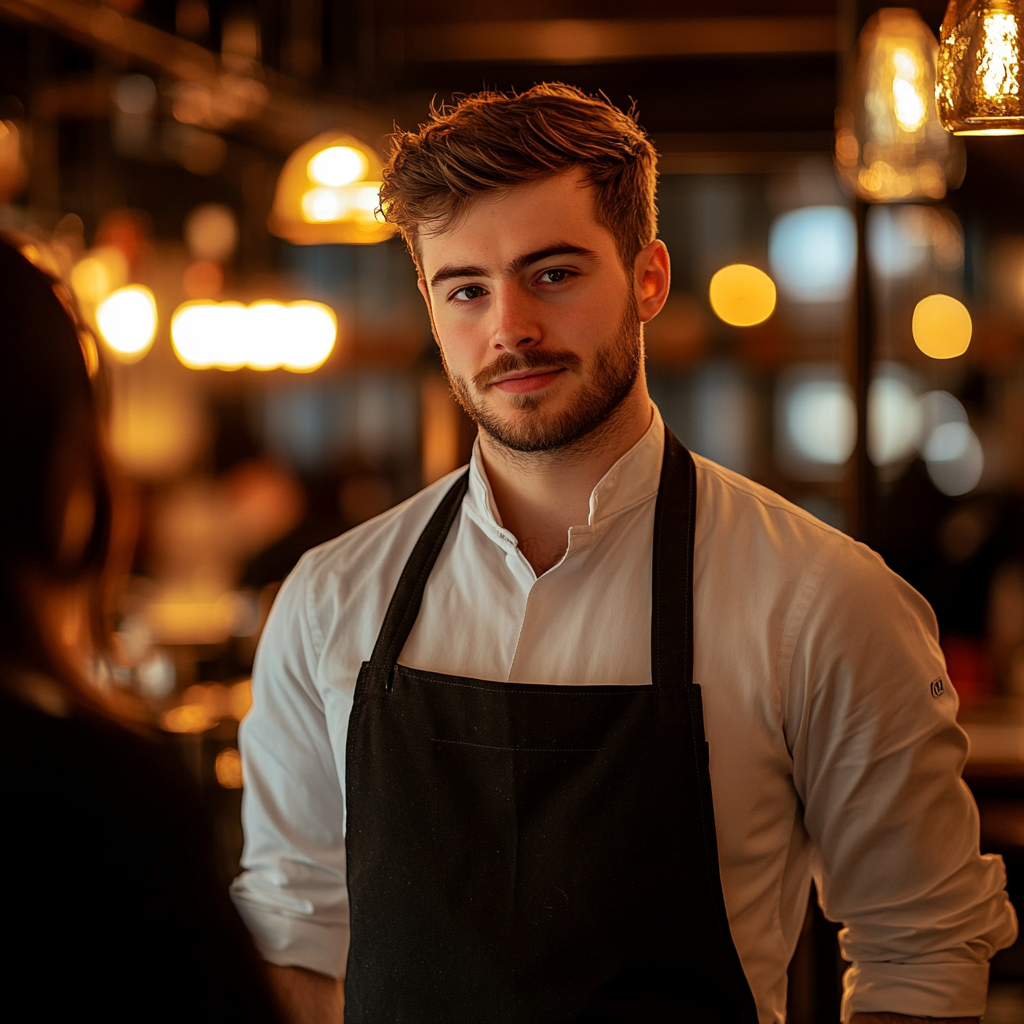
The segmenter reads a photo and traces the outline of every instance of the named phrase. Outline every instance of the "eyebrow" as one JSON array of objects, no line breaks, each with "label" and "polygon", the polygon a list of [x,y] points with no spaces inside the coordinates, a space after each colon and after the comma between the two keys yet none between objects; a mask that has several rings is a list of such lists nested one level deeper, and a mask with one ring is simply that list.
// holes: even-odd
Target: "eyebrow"
[{"label": "eyebrow", "polygon": [[[574,255],[592,262],[598,262],[599,258],[597,253],[584,247],[562,242],[558,242],[543,249],[515,257],[506,267],[506,273],[517,274],[530,265],[555,256]],[[449,264],[442,267],[431,279],[431,288],[443,282],[454,278],[488,276],[489,272],[484,268],[477,266],[459,266]]]}]

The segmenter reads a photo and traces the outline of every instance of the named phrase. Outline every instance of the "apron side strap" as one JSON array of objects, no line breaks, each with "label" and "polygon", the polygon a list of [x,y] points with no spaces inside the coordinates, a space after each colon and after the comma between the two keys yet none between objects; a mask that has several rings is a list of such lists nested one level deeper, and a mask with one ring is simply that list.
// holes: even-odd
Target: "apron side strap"
[{"label": "apron side strap", "polygon": [[404,568],[390,602],[369,663],[372,668],[383,673],[388,678],[414,625],[420,609],[426,583],[459,511],[468,488],[469,473],[467,469],[455,482],[444,496],[418,539]]},{"label": "apron side strap", "polygon": [[[666,426],[665,445],[655,518],[652,566],[652,626],[651,633],[652,655],[652,682],[655,687],[680,687],[693,682],[693,590],[696,507],[696,474],[693,458]],[[665,568],[680,565],[685,567],[682,578],[666,575]]]}]

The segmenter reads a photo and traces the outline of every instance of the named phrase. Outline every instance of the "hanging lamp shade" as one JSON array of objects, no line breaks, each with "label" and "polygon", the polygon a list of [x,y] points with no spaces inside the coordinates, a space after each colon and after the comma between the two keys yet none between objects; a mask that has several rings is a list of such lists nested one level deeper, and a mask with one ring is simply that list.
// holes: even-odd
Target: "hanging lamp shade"
[{"label": "hanging lamp shade", "polygon": [[379,211],[379,195],[382,166],[380,158],[372,148],[344,133],[328,131],[298,147],[287,160],[279,176],[268,226],[272,233],[295,244],[323,244],[327,243],[370,244],[383,241],[392,236],[396,229],[385,221]]},{"label": "hanging lamp shade", "polygon": [[868,202],[897,202],[943,198],[948,187],[956,187],[963,178],[963,146],[950,138],[939,120],[935,102],[935,72],[938,43],[919,15],[912,9],[890,8],[879,10],[868,20],[860,36],[856,63],[846,85],[844,101],[836,113],[836,165],[839,178],[850,193]]},{"label": "hanging lamp shade", "polygon": [[1024,134],[1024,0],[953,0],[948,7],[942,26],[938,66],[937,104],[941,121],[947,130],[957,135],[1007,135]]}]

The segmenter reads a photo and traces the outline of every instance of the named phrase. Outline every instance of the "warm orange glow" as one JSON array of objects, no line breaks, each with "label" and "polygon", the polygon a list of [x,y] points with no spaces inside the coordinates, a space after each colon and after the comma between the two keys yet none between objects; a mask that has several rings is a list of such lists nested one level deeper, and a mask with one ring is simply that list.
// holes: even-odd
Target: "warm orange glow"
[{"label": "warm orange glow", "polygon": [[934,294],[923,299],[918,303],[913,314],[912,329],[915,342],[920,350],[932,358],[941,359],[953,358],[962,355],[969,346],[973,329],[970,313],[964,305],[953,297],[942,294]]},{"label": "warm orange glow", "polygon": [[720,269],[711,279],[709,291],[710,302],[716,315],[725,322],[735,326],[751,326],[767,320],[773,313],[776,303],[776,290],[774,282],[767,274],[755,267],[744,264],[733,264]]},{"label": "warm orange glow", "polygon": [[338,332],[338,323],[335,313],[324,304],[310,301],[299,301],[287,304],[269,301],[257,302],[248,307],[232,302],[197,301],[182,304],[171,318],[171,336],[174,349],[182,363],[192,369],[217,368],[231,370],[246,366],[260,370],[284,368],[294,372],[309,372],[321,366],[334,348]]},{"label": "warm orange glow", "polygon": [[150,348],[157,329],[157,309],[153,292],[141,285],[133,285],[118,289],[101,302],[96,311],[96,319],[101,337],[117,358],[123,362],[134,362],[142,358]]},{"label": "warm orange glow", "polygon": [[371,148],[349,136],[329,131],[298,148],[287,161],[279,177],[269,225],[272,232],[296,244],[348,243],[367,244],[382,241],[392,236],[396,230],[378,212],[382,161]]},{"label": "warm orange glow", "polygon": [[161,724],[164,730],[175,733],[184,734],[198,734],[208,730],[218,723],[216,719],[207,706],[200,704],[184,704],[166,711],[161,718]]},{"label": "warm orange glow", "polygon": [[241,789],[243,785],[242,766],[240,753],[235,747],[226,747],[217,754],[215,761],[215,772],[217,780],[220,786],[226,789]]}]

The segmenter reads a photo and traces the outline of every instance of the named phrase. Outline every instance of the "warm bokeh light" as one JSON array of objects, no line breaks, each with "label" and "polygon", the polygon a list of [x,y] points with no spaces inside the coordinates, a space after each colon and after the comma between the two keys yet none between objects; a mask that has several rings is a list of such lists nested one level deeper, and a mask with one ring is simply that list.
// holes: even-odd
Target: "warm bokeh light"
[{"label": "warm bokeh light", "polygon": [[948,359],[962,355],[969,346],[973,329],[970,313],[963,303],[950,296],[942,294],[933,294],[921,300],[914,310],[912,324],[913,337],[918,348],[928,356],[938,359]]},{"label": "warm bokeh light", "polygon": [[96,311],[96,318],[101,337],[117,358],[125,362],[133,362],[143,357],[151,346],[157,327],[157,309],[154,295],[148,288],[138,285],[132,285],[116,290],[100,303]]},{"label": "warm bokeh light", "polygon": [[295,372],[309,372],[323,364],[333,349],[337,338],[338,324],[334,312],[324,304],[310,301],[299,301],[287,304],[269,301],[257,302],[248,307],[232,302],[197,301],[182,304],[171,318],[171,338],[174,349],[183,365],[195,369],[217,368],[231,370],[246,366],[260,371],[282,367]]},{"label": "warm bokeh light", "polygon": [[363,179],[368,171],[368,162],[364,154],[354,147],[342,145],[328,147],[315,154],[307,163],[307,173],[310,179],[320,185],[331,187],[341,187]]},{"label": "warm bokeh light", "polygon": [[128,268],[126,257],[121,249],[113,246],[105,246],[91,251],[73,267],[71,274],[71,285],[81,303],[87,307],[94,307],[104,300],[114,290],[123,286],[127,282]]},{"label": "warm bokeh light", "polygon": [[763,322],[772,315],[776,304],[776,290],[774,282],[767,274],[755,267],[744,264],[733,264],[720,269],[711,279],[709,290],[710,303],[716,315],[726,323],[736,326],[750,326]]},{"label": "warm bokeh light", "polygon": [[243,785],[242,765],[240,753],[235,747],[226,747],[217,754],[215,761],[215,772],[218,783],[223,789],[241,789]]}]

